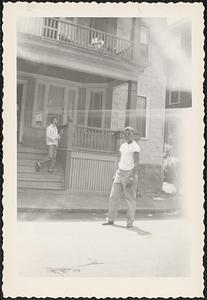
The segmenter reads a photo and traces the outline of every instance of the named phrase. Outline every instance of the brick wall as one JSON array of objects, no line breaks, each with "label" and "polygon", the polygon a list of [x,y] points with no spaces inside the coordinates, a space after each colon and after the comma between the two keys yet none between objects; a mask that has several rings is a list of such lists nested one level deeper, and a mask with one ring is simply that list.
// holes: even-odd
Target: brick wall
[{"label": "brick wall", "polygon": [[[148,164],[159,165],[161,164],[163,144],[164,132],[164,116],[165,98],[166,84],[165,63],[165,59],[155,37],[151,35],[150,48],[150,65],[145,70],[138,80],[138,95],[147,97],[147,130],[146,139],[141,139],[139,143],[141,147],[140,160],[141,164]],[[150,27],[160,26],[165,31],[165,19],[157,19],[149,21],[145,19]]]}]

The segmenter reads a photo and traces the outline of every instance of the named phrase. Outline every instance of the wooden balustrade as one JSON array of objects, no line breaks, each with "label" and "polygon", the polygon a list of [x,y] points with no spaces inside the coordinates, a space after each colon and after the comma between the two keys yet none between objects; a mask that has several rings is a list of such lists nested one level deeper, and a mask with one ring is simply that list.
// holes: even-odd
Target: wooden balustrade
[{"label": "wooden balustrade", "polygon": [[107,129],[96,128],[92,127],[88,127],[77,125],[75,125],[73,131],[73,142],[72,147],[76,149],[80,149],[91,150],[107,152],[115,152],[116,150],[116,138],[115,133],[114,133]]},{"label": "wooden balustrade", "polygon": [[18,21],[18,32],[27,34],[45,39],[51,40],[70,45],[74,45],[78,47],[84,48],[110,55],[118,57],[132,62],[132,53],[133,43],[131,40],[127,40],[108,33],[93,29],[89,27],[85,27],[80,25],[68,22],[68,21],[57,18],[20,18]]},{"label": "wooden balustrade", "polygon": [[108,153],[115,153],[117,148],[117,138],[116,134],[112,132],[108,129],[103,129],[91,127],[87,127],[78,125],[73,125],[71,121],[67,123],[62,130],[62,138],[60,139],[59,146],[58,157],[64,171],[65,189],[69,189],[70,175],[71,167],[70,169],[71,161],[72,150],[86,150],[90,152],[92,151],[96,151]]}]

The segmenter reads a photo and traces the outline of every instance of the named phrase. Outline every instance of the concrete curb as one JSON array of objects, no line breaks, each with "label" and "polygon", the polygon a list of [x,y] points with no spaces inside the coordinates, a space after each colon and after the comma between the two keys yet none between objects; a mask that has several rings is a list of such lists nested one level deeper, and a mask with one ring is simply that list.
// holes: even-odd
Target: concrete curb
[{"label": "concrete curb", "polygon": [[[85,208],[78,209],[52,208],[32,208],[20,207],[18,208],[17,209],[18,213],[107,213],[108,211],[108,209],[83,209]],[[178,211],[180,212],[182,211],[178,208],[137,208],[136,211],[136,213],[150,213],[154,214],[159,213],[166,213]],[[120,213],[126,213],[126,209],[121,209],[117,211]]]}]

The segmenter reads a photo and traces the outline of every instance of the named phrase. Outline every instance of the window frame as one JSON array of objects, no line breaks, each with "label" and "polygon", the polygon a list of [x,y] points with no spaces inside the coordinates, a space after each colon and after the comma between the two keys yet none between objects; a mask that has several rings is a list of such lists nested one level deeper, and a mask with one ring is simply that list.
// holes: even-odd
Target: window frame
[{"label": "window frame", "polygon": [[[140,39],[139,37],[140,46],[142,46],[147,47],[148,53],[147,59],[148,61],[149,66],[151,63],[151,35],[150,26],[144,23],[141,23],[140,28]],[[142,28],[146,28],[148,33],[148,43],[146,44],[141,42],[141,32]]]},{"label": "window frame", "polygon": [[103,94],[102,109],[101,107],[102,111],[101,127],[96,127],[102,129],[103,129],[105,124],[105,116],[106,98],[106,92],[105,88],[95,87],[87,87],[86,90],[86,100],[85,113],[85,117],[84,126],[87,127],[91,127],[93,126],[88,126],[88,113],[90,109],[90,106],[91,92],[102,92]]},{"label": "window frame", "polygon": [[[170,106],[180,104],[181,103],[180,100],[180,89],[174,89],[170,88],[169,91],[169,101],[168,102]],[[171,100],[172,92],[172,91],[178,92],[178,101],[177,102],[173,102],[173,104]]]},{"label": "window frame", "polygon": [[[144,140],[148,139],[148,132],[149,122],[148,118],[149,102],[149,97],[145,95],[143,95],[137,94],[137,104],[138,102],[138,97],[143,98],[147,99],[146,100],[145,119],[145,134],[144,136],[140,136],[140,139]],[[136,126],[137,124],[137,115],[136,117]],[[137,111],[137,106],[136,108],[136,113]],[[137,127],[136,130],[137,132]]]},{"label": "window frame", "polygon": [[[149,47],[150,41],[150,29],[148,25],[147,27],[147,25],[142,23],[140,26],[140,44],[144,45],[148,45]],[[148,42],[147,43],[143,43],[141,40],[142,27],[143,28],[145,28],[148,34]]]},{"label": "window frame", "polygon": [[[59,87],[64,88],[63,107],[63,123],[67,123],[68,102],[68,98],[69,90],[75,91],[74,104],[74,118],[73,123],[76,124],[77,114],[78,97],[79,93],[79,88],[76,86],[69,85],[58,82],[60,81],[41,79],[36,79],[35,82],[34,99],[32,111],[32,117],[31,126],[32,128],[41,129],[45,129],[47,126],[47,110],[49,98],[49,90],[50,86],[55,86]],[[45,86],[45,92],[43,104],[43,120],[42,125],[38,125],[35,121],[35,114],[37,110],[37,104],[38,88],[39,84],[44,84]]]}]

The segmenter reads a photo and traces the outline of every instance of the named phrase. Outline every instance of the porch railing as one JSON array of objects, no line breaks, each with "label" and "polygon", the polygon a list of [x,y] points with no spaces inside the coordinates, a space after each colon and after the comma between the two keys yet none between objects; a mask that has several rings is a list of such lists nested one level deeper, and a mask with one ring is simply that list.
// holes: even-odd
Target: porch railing
[{"label": "porch railing", "polygon": [[49,40],[55,41],[61,43],[91,50],[122,58],[128,61],[132,61],[132,56],[133,42],[102,31],[96,30],[92,28],[83,26],[76,24],[57,18],[20,18],[18,22],[18,32],[27,34]]},{"label": "porch railing", "polygon": [[87,127],[78,125],[74,125],[73,134],[73,140],[72,147],[76,149],[83,149],[92,151],[115,152],[116,150],[116,135],[108,129],[102,129],[91,127]]},{"label": "porch railing", "polygon": [[96,151],[108,153],[115,153],[117,148],[117,137],[115,133],[113,133],[109,130],[105,129],[101,129],[90,127],[86,127],[78,125],[74,125],[70,120],[68,123],[64,125],[61,131],[62,138],[60,139],[58,155],[61,164],[64,172],[64,185],[66,190],[69,189],[70,180],[71,172],[71,168],[72,150],[86,150],[90,152],[92,151]]}]

